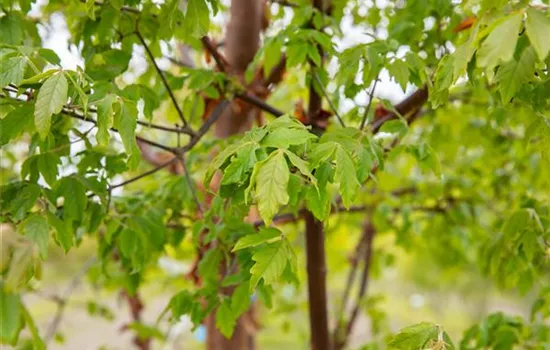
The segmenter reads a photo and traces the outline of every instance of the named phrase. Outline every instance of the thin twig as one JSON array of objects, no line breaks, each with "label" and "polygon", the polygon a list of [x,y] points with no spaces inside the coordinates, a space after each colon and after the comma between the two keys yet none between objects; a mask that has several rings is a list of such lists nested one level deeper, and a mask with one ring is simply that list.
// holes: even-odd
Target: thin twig
[{"label": "thin twig", "polygon": [[220,71],[225,73],[227,68],[228,64],[227,62],[219,52],[217,48],[213,43],[211,39],[207,36],[203,36],[201,39],[202,44],[214,59],[218,68]]},{"label": "thin twig", "polygon": [[219,103],[218,103],[209,117],[197,132],[195,136],[191,138],[188,144],[181,148],[182,153],[186,152],[193,148],[203,136],[207,133],[210,128],[226,110],[230,104],[227,100],[223,100]]},{"label": "thin twig", "polygon": [[109,186],[109,191],[126,185],[139,180],[156,172],[170,165],[175,162],[178,158],[175,156],[173,158],[157,166],[152,169],[145,172],[137,176],[122,182],[121,183]]},{"label": "thin twig", "polygon": [[69,299],[74,291],[78,286],[80,284],[81,280],[95,261],[97,259],[93,257],[88,260],[73,278],[63,293],[62,297],[56,298],[56,301],[58,305],[57,311],[53,319],[48,327],[48,331],[45,335],[44,340],[45,344],[47,344],[53,339],[62,320],[65,309]]},{"label": "thin twig", "polygon": [[360,258],[363,254],[364,247],[367,237],[364,231],[359,240],[356,246],[350,270],[347,279],[344,291],[342,295],[342,300],[336,313],[336,325],[333,334],[333,339],[336,345],[340,336],[340,332],[342,331],[344,313],[349,301],[350,296],[352,287],[355,281]]},{"label": "thin twig", "polygon": [[[145,143],[172,153],[177,154],[177,149],[167,146],[158,143],[145,138],[140,136],[136,136],[136,140],[138,140]],[[97,121],[79,114],[72,110],[68,109],[63,109],[62,114],[77,119],[90,123],[97,125]],[[113,131],[118,132],[117,128],[109,128]]]},{"label": "thin twig", "polygon": [[198,197],[197,191],[195,187],[195,184],[192,179],[190,173],[186,164],[185,157],[181,154],[180,159],[184,172],[185,177],[191,192],[193,198],[196,203],[197,207],[197,208],[201,214],[201,216],[204,212],[203,208],[200,201]]},{"label": "thin twig", "polygon": [[363,130],[366,124],[367,119],[371,108],[374,97],[375,90],[378,82],[378,75],[377,75],[374,82],[373,86],[369,95],[370,96],[368,105],[367,106],[363,115],[362,122],[361,120],[360,130]]},{"label": "thin twig", "polygon": [[343,349],[347,342],[357,318],[364,297],[368,288],[369,277],[373,250],[373,241],[376,231],[369,219],[367,219],[364,224],[363,228],[366,239],[366,247],[364,258],[364,264],[358,294],[347,324],[342,339],[335,339],[335,350]]},{"label": "thin twig", "polygon": [[179,134],[182,133],[192,136],[194,136],[196,133],[187,126],[181,127],[176,127],[176,128],[155,124],[141,120],[137,120],[137,124],[150,128]]},{"label": "thin twig", "polygon": [[313,70],[313,75],[319,86],[325,98],[329,104],[334,113],[341,125],[341,126],[345,128],[346,126],[344,122],[339,114],[328,93],[323,85],[321,80],[317,73]]},{"label": "thin twig", "polygon": [[256,96],[245,93],[239,93],[235,95],[235,97],[240,99],[265,111],[271,114],[276,117],[280,117],[281,116],[285,113],[272,106],[268,104],[264,101]]},{"label": "thin twig", "polygon": [[135,33],[142,45],[145,49],[150,60],[158,74],[161,78],[163,84],[168,92],[174,106],[180,118],[184,125],[184,126],[188,124],[181,109],[169,84],[165,77],[163,72],[157,64],[153,54],[149,47],[146,43],[144,38],[138,30],[136,30]]}]

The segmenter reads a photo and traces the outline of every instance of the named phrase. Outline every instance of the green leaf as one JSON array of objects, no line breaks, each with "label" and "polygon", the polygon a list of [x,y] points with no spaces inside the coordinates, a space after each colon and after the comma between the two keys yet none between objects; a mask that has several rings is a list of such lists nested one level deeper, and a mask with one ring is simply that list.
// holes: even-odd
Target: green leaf
[{"label": "green leaf", "polygon": [[92,79],[109,81],[115,78],[128,69],[128,65],[132,55],[122,50],[115,49],[111,49],[94,55],[86,63],[86,72]]},{"label": "green leaf", "polygon": [[285,269],[289,257],[286,241],[281,240],[276,242],[263,246],[253,254],[252,259],[255,263],[250,270],[251,275],[250,284],[250,290],[252,292],[261,279],[263,279],[265,285],[270,285],[277,281]]},{"label": "green leaf", "polygon": [[4,87],[11,84],[18,86],[23,79],[25,69],[27,60],[24,57],[18,56],[0,60],[0,87]]},{"label": "green leaf", "polygon": [[285,128],[277,128],[272,131],[262,140],[261,144],[267,147],[272,147],[285,149],[293,145],[301,145],[309,141],[308,140],[316,138],[317,137],[305,129]]},{"label": "green leaf", "polygon": [[59,72],[47,79],[39,90],[35,106],[34,117],[35,115],[35,126],[42,139],[45,139],[50,130],[51,124],[51,115],[60,113],[64,105],[67,101],[68,87],[68,83],[63,73]]},{"label": "green leaf", "polygon": [[312,174],[310,170],[307,162],[293,153],[287,150],[284,151],[289,160],[302,174],[309,178],[312,184],[316,186],[317,181],[316,179]]},{"label": "green leaf", "polygon": [[289,198],[287,189],[290,173],[282,151],[277,151],[271,154],[261,165],[257,173],[255,198],[256,197],[260,214],[266,225],[270,225],[273,217],[279,210],[280,206],[288,204]]},{"label": "green leaf", "polygon": [[194,324],[199,324],[202,320],[202,316],[201,301],[195,296],[188,291],[184,290],[179,293],[173,296],[170,301],[168,305],[172,313],[172,317],[176,320],[179,320],[182,315],[189,315]]},{"label": "green leaf", "polygon": [[47,256],[48,250],[49,228],[48,223],[44,217],[37,214],[32,214],[24,220],[21,224],[21,229],[23,234],[36,244],[40,253],[40,255],[44,260]]},{"label": "green leaf", "polygon": [[139,165],[140,157],[140,153],[135,140],[135,131],[137,124],[138,111],[135,101],[123,100],[120,103],[120,114],[115,114],[114,121],[114,126],[118,131],[122,139],[126,153],[129,155],[128,165],[130,169],[135,169]]},{"label": "green leaf", "polygon": [[312,168],[315,168],[331,159],[338,146],[336,142],[329,141],[331,142],[325,142],[315,145],[310,155],[310,163]]},{"label": "green leaf", "polygon": [[534,142],[534,146],[541,152],[542,156],[546,161],[550,162],[550,120],[542,115],[537,117],[535,121],[530,125],[526,132],[525,139],[528,141]]},{"label": "green leaf", "polygon": [[40,83],[43,80],[48,78],[55,73],[60,71],[57,69],[50,69],[46,71],[26,79],[23,79],[20,84],[23,85],[32,85]]},{"label": "green leaf", "polygon": [[523,13],[517,13],[507,17],[497,25],[483,42],[477,54],[477,62],[478,66],[483,67],[490,71],[500,63],[507,62],[512,59],[518,38],[519,31],[523,16]]},{"label": "green leaf", "polygon": [[228,299],[224,299],[216,311],[216,328],[220,330],[220,331],[228,340],[231,336],[235,327],[237,318],[232,310],[230,305],[231,301]]},{"label": "green leaf", "polygon": [[264,243],[270,243],[274,241],[282,238],[282,233],[278,229],[269,227],[268,229],[264,227],[257,233],[247,235],[240,238],[237,242],[232,250],[234,252],[246,248],[250,247],[254,247]]},{"label": "green leaf", "polygon": [[27,328],[30,332],[33,340],[33,349],[38,350],[45,350],[45,345],[43,341],[40,336],[38,328],[34,320],[24,304],[21,304],[21,309],[24,321]]},{"label": "green leaf", "polygon": [[108,144],[110,136],[109,131],[113,126],[114,119],[113,116],[114,115],[113,104],[115,100],[115,96],[111,95],[107,95],[102,99],[94,103],[96,104],[97,110],[97,124],[98,130],[96,135],[96,139],[99,144],[105,146]]},{"label": "green leaf", "polygon": [[332,170],[331,166],[327,163],[323,163],[315,172],[315,176],[317,179],[318,188],[312,187],[308,187],[306,195],[306,203],[307,207],[314,215],[318,220],[322,221],[326,219],[330,213],[331,205],[331,196],[327,190],[327,186]]},{"label": "green leaf", "polygon": [[58,166],[61,162],[60,157],[53,153],[44,153],[37,156],[37,163],[39,172],[41,173],[47,183],[52,187],[55,183],[57,178],[58,172]]},{"label": "green leaf", "polygon": [[58,197],[64,197],[63,208],[63,218],[66,220],[75,220],[80,222],[83,218],[87,202],[86,189],[82,183],[76,178],[71,176],[60,179],[56,186],[55,192]]},{"label": "green leaf", "polygon": [[214,174],[230,157],[241,150],[251,146],[254,143],[250,141],[246,141],[236,144],[232,144],[225,148],[214,158],[210,164],[206,173],[204,182],[207,187],[209,185]]},{"label": "green leaf", "polygon": [[16,345],[19,334],[23,326],[23,318],[21,301],[19,295],[14,293],[10,293],[4,290],[3,286],[0,283],[0,343],[5,344]]},{"label": "green leaf", "polygon": [[55,229],[55,233],[54,237],[57,244],[63,248],[66,254],[74,245],[74,237],[72,229],[71,221],[67,220],[62,220],[53,214],[49,212],[47,214],[48,224]]},{"label": "green leaf", "polygon": [[527,19],[525,23],[526,31],[530,41],[539,56],[540,61],[544,61],[550,51],[550,30],[550,19],[541,11],[531,8],[527,8]]},{"label": "green leaf", "polygon": [[503,104],[510,103],[512,99],[522,86],[524,84],[534,78],[535,68],[536,68],[535,64],[537,59],[535,50],[531,47],[527,47],[523,52],[519,60],[513,60],[501,66],[498,71],[495,78],[499,85],[498,86],[501,96]]},{"label": "green leaf", "polygon": [[209,28],[210,24],[210,15],[208,7],[205,0],[190,0],[187,2],[187,6],[184,23],[184,29],[189,37],[200,37],[208,33]]},{"label": "green leaf", "polygon": [[218,249],[209,249],[199,262],[198,267],[198,271],[201,277],[206,281],[214,282],[218,279],[220,266],[222,259],[222,252]]},{"label": "green leaf", "polygon": [[6,14],[0,18],[0,28],[3,28],[0,31],[0,43],[8,45],[20,45],[24,39],[24,35],[25,31],[22,17],[20,12],[16,11],[10,12],[6,12],[2,11]]},{"label": "green leaf", "polygon": [[247,280],[237,286],[233,292],[231,299],[231,309],[233,312],[235,317],[237,318],[249,309],[250,301],[249,284]]},{"label": "green leaf", "polygon": [[257,161],[256,154],[257,144],[250,143],[245,146],[238,152],[237,156],[232,159],[230,164],[226,167],[224,171],[224,175],[222,181],[222,185],[230,184],[234,183],[241,184],[246,180],[246,174],[252,170],[254,165]]},{"label": "green leaf", "polygon": [[[425,322],[414,325],[402,329],[389,340],[388,345],[388,350],[422,349],[435,348],[434,345],[439,344],[438,349],[455,349],[447,335],[443,331],[440,326]],[[440,346],[446,344],[445,348]]]},{"label": "green leaf", "polygon": [[388,70],[390,74],[401,87],[405,92],[409,80],[410,74],[409,69],[407,65],[404,61],[399,59],[395,59],[388,67]]},{"label": "green leaf", "polygon": [[134,272],[139,271],[142,269],[150,253],[150,249],[147,243],[148,243],[142,231],[129,229],[130,228],[124,228],[118,237],[118,247],[123,257],[130,260]]},{"label": "green leaf", "polygon": [[39,185],[33,184],[27,184],[18,194],[16,198],[10,203],[10,210],[12,214],[16,220],[20,220],[24,218],[27,212],[35,205],[36,201],[40,195],[41,189]]},{"label": "green leaf", "polygon": [[19,106],[8,114],[2,119],[0,119],[0,146],[3,146],[12,140],[20,136],[25,131],[32,133],[34,130],[33,111],[32,106],[28,105]]},{"label": "green leaf", "polygon": [[357,173],[352,159],[348,152],[341,147],[336,148],[336,159],[335,180],[339,185],[339,190],[342,197],[343,203],[346,208],[350,207],[353,200],[357,195],[360,185],[357,178]]}]

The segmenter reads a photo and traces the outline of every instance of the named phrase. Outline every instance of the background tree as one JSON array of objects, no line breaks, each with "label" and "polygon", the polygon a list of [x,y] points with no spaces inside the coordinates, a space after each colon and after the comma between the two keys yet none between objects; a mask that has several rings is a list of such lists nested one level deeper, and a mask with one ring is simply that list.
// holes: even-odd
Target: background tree
[{"label": "background tree", "polygon": [[[2,228],[0,342],[20,347],[43,348],[60,339],[60,325],[68,300],[85,275],[95,290],[118,291],[130,310],[132,321],[123,328],[134,333],[134,346],[145,350],[166,339],[172,324],[187,316],[196,327],[207,326],[207,349],[256,349],[262,325],[282,313],[290,345],[309,343],[312,349],[366,348],[417,349],[545,348],[549,346],[550,291],[548,287],[550,176],[550,107],[550,22],[548,1],[389,1],[319,0],[311,1],[199,0],[153,2],[133,0],[36,2],[1,0],[0,56],[2,175]],[[445,331],[447,324],[388,322],[380,296],[370,292],[371,280],[406,262],[409,257],[409,277],[433,290],[444,289],[465,294],[468,289],[492,286],[522,294],[532,306],[530,317],[514,317],[502,313],[478,314],[462,335]],[[57,247],[91,256],[61,295],[45,295],[57,305],[57,313],[45,329],[37,325],[27,297],[41,294],[41,265]],[[69,30],[68,45],[81,62],[71,69],[43,42],[56,32],[48,26],[61,14]],[[159,286],[172,295],[155,323],[143,319],[150,288]],[[169,274],[158,265],[165,259],[192,262],[185,274]],[[370,336],[352,342],[355,326],[366,315],[370,321]],[[288,318],[308,308],[309,328],[289,324]],[[111,311],[97,300],[87,303],[88,312],[109,317]]]}]

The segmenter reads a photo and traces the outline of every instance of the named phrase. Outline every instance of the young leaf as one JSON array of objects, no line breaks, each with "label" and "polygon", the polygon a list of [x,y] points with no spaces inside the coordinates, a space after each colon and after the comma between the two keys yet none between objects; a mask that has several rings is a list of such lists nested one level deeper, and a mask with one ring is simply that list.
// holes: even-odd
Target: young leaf
[{"label": "young leaf", "polygon": [[507,62],[512,59],[518,38],[518,35],[523,15],[522,13],[517,13],[512,15],[511,15],[497,25],[483,42],[477,54],[478,59],[477,62],[478,66],[483,67],[490,71],[501,62]]},{"label": "young leaf", "polygon": [[205,35],[208,31],[210,23],[210,15],[208,7],[205,0],[191,0],[187,2],[187,9],[184,24],[184,28],[188,34],[187,35],[194,37],[199,37]]},{"label": "young leaf", "polygon": [[550,51],[550,18],[541,11],[531,8],[527,8],[527,18],[525,24],[527,34],[531,43],[535,49],[539,57],[540,61],[544,61]]},{"label": "young leaf", "polygon": [[262,278],[265,285],[270,285],[275,282],[276,282],[283,272],[288,260],[288,251],[284,239],[276,242],[266,245],[257,250],[252,257],[252,259],[255,263],[250,270],[251,275],[250,284],[250,290],[252,292]]},{"label": "young leaf", "polygon": [[282,232],[275,228],[267,228],[263,227],[258,233],[251,234],[241,237],[235,245],[232,251],[237,251],[245,248],[252,247],[268,242],[272,242],[276,239],[282,239]]},{"label": "young leaf", "polygon": [[389,340],[388,345],[388,350],[421,349],[431,348],[437,341],[441,345],[446,343],[446,347],[438,347],[441,349],[454,349],[454,348],[447,335],[443,331],[440,326],[433,324],[424,322],[402,329]]},{"label": "young leaf", "polygon": [[47,79],[39,90],[35,106],[34,117],[35,115],[35,126],[42,139],[45,139],[50,130],[51,124],[51,118],[53,114],[60,113],[67,100],[68,88],[68,83],[63,72],[59,72]]},{"label": "young leaf", "polygon": [[354,198],[355,198],[360,187],[357,177],[357,173],[352,159],[348,152],[341,147],[338,147],[336,151],[336,161],[335,180],[339,185],[339,190],[342,197],[343,203],[346,208],[350,207]]},{"label": "young leaf", "polygon": [[280,206],[288,204],[289,198],[287,189],[290,173],[282,151],[276,151],[262,164],[257,173],[256,186],[256,196],[261,217],[265,221],[266,225],[270,225],[273,217],[278,211]]},{"label": "young leaf", "polygon": [[310,170],[307,162],[293,153],[287,150],[284,151],[289,160],[302,174],[309,178],[312,184],[316,186],[317,181],[316,179],[312,174]]}]

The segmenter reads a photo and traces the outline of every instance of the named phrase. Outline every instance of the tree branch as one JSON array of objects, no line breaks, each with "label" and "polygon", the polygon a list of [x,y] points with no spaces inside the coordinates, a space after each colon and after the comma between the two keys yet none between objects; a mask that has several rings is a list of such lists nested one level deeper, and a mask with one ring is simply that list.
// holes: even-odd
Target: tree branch
[{"label": "tree branch", "polygon": [[346,126],[338,112],[335,106],[330,98],[317,73],[313,71],[313,75],[319,86],[325,98],[329,104],[334,113],[342,127],[346,128]]},{"label": "tree branch", "polygon": [[74,291],[78,286],[81,282],[81,280],[96,260],[95,256],[94,258],[89,259],[82,267],[73,278],[65,290],[61,297],[55,297],[55,301],[58,305],[58,307],[55,315],[48,327],[48,331],[46,333],[44,337],[44,342],[46,345],[52,340],[56,333],[63,318],[64,312],[69,299]]},{"label": "tree branch", "polygon": [[374,121],[371,126],[373,133],[377,133],[380,129],[383,124],[388,121],[397,118],[398,114],[404,116],[414,112],[419,109],[426,102],[428,98],[428,91],[427,87],[423,87],[415,92],[405,99],[400,103],[395,106],[395,112],[390,112],[378,119]]},{"label": "tree branch", "polygon": [[[136,139],[142,142],[175,154],[176,154],[178,149],[167,146],[158,143],[137,135],[136,134]],[[97,121],[79,114],[75,111],[67,108],[62,109],[62,114],[77,119],[90,123],[97,125]],[[115,132],[119,131],[115,128],[111,128],[109,129]]]},{"label": "tree branch", "polygon": [[216,46],[212,43],[211,39],[207,36],[202,36],[201,41],[206,50],[207,50],[214,59],[218,68],[221,72],[226,72],[228,67],[228,63],[225,59],[219,52]]},{"label": "tree branch", "polygon": [[[342,338],[337,339],[335,338],[334,350],[338,350],[343,349],[347,342],[357,318],[361,304],[368,288],[369,277],[373,250],[373,241],[376,231],[370,220],[368,218],[363,225],[363,234],[365,241],[364,264],[361,276],[359,289],[356,300],[351,312],[349,320],[342,335]],[[337,335],[340,332],[336,331]]]},{"label": "tree branch", "polygon": [[367,106],[362,119],[360,126],[360,130],[363,130],[365,126],[372,104],[375,90],[378,82],[378,75],[377,75],[370,93],[370,98]]},{"label": "tree branch", "polygon": [[209,117],[201,127],[198,131],[194,137],[192,137],[188,144],[181,148],[182,152],[187,152],[198,143],[198,142],[225,111],[229,107],[230,103],[226,100],[223,100],[219,103],[218,103]]},{"label": "tree branch", "polygon": [[132,178],[122,182],[118,184],[109,186],[109,191],[113,191],[112,190],[126,185],[139,180],[152,174],[174,163],[178,158],[175,155],[173,158],[157,166],[152,169]]},{"label": "tree branch", "polygon": [[[306,251],[308,286],[309,316],[311,340],[311,348],[314,350],[329,350],[331,347],[330,336],[328,326],[328,309],[326,279],[326,268],[325,235],[323,223],[317,220],[310,211],[306,211],[304,215],[306,223],[305,228]],[[309,88],[309,99],[307,117],[310,124],[315,125],[316,120],[319,115],[322,107],[322,101],[314,86],[315,82],[311,80]],[[314,0],[313,2],[315,9],[325,12],[325,0]],[[311,73],[315,74],[316,65],[310,60],[310,65]],[[318,45],[317,49],[321,58],[324,56],[322,49]],[[312,22],[309,27],[313,28]]]},{"label": "tree branch", "polygon": [[135,33],[142,45],[145,49],[148,56],[150,60],[161,79],[169,95],[176,110],[184,126],[188,124],[179,105],[171,88],[162,71],[158,66],[156,62],[153,54],[150,49],[146,43],[144,38],[139,31],[136,29]]},{"label": "tree branch", "polygon": [[235,97],[242,100],[271,114],[276,117],[279,117],[285,114],[285,113],[270,105],[261,99],[253,95],[248,94],[245,92],[241,93],[239,93],[235,95]]}]

